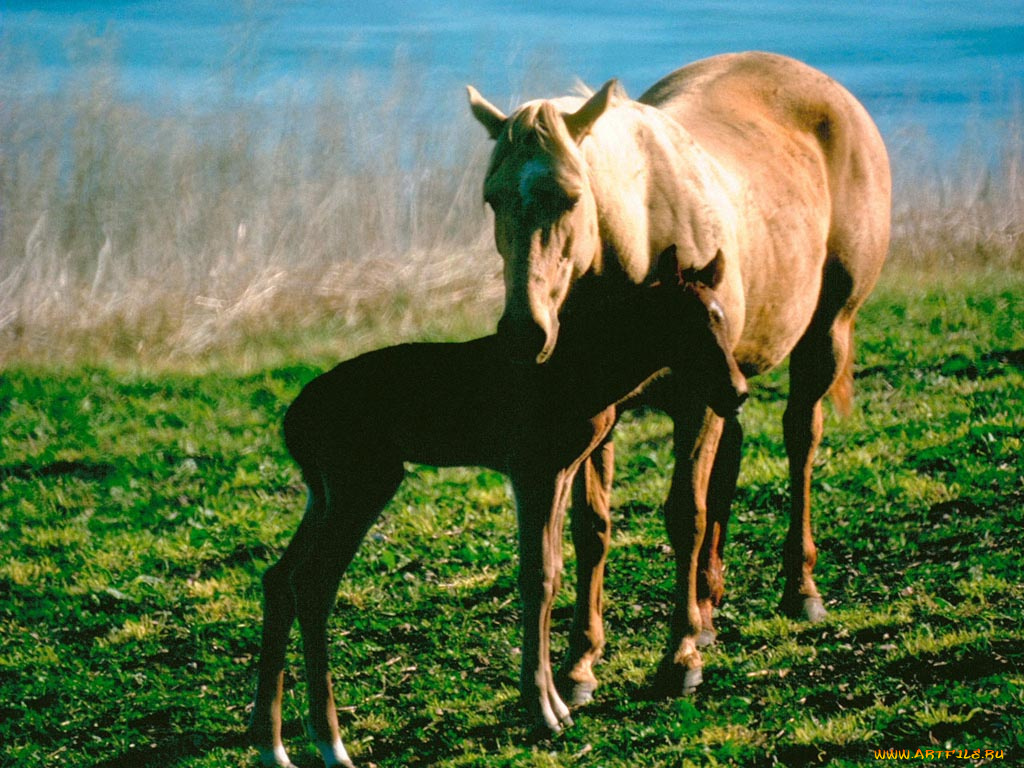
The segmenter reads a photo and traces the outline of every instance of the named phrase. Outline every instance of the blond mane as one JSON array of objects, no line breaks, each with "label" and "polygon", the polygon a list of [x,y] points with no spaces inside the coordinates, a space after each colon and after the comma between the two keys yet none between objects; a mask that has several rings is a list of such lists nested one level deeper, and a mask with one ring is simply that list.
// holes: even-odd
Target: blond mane
[{"label": "blond mane", "polygon": [[538,152],[547,157],[554,173],[565,189],[572,190],[581,188],[584,183],[583,160],[578,148],[566,126],[563,113],[555,102],[550,100],[535,100],[522,105],[508,120],[493,152],[487,173],[489,177],[510,153],[527,145],[532,141],[536,144]]}]

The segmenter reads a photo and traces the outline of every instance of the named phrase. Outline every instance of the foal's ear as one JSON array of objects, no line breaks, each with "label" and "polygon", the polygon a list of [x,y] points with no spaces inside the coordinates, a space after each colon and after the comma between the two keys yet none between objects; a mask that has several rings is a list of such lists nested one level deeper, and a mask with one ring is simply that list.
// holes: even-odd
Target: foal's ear
[{"label": "foal's ear", "polygon": [[713,289],[717,288],[724,276],[725,260],[722,252],[719,248],[712,260],[702,268],[690,268],[678,271],[680,282],[698,283]]},{"label": "foal's ear", "polygon": [[599,91],[592,96],[575,112],[565,116],[564,120],[569,133],[578,144],[589,132],[597,120],[607,109],[613,100],[627,98],[624,90],[617,79],[613,78],[605,83]]},{"label": "foal's ear", "polygon": [[504,113],[488,101],[471,85],[467,85],[467,90],[471,111],[475,118],[485,127],[491,139],[497,139],[505,124],[507,117]]}]

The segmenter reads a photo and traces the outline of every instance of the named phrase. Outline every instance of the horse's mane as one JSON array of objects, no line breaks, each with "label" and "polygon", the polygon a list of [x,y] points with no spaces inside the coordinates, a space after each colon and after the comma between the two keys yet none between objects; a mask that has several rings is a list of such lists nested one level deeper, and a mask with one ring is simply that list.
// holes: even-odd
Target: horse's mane
[{"label": "horse's mane", "polygon": [[540,151],[550,158],[561,183],[568,188],[582,184],[582,164],[579,150],[567,128],[562,113],[556,103],[550,100],[535,100],[522,105],[506,122],[505,128],[492,156],[488,175],[495,170],[507,153],[513,148],[534,140]]},{"label": "horse's mane", "polygon": [[548,100],[537,100],[526,104],[512,115],[505,126],[508,143],[514,146],[533,137],[544,151],[553,155],[561,154],[573,143],[560,113],[554,103]]},{"label": "horse's mane", "polygon": [[572,95],[588,99],[596,93],[593,88],[588,85],[581,79],[577,78],[575,81],[571,90]]}]

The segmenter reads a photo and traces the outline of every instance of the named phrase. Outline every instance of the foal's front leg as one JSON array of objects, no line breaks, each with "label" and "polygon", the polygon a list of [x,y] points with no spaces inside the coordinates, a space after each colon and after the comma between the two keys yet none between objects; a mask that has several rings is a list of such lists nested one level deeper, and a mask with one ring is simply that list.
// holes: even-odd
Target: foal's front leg
[{"label": "foal's front leg", "polygon": [[[585,422],[548,425],[551,429],[529,429],[520,447],[516,468],[511,473],[516,497],[520,545],[520,571],[519,582],[523,606],[523,650],[521,691],[528,709],[538,725],[553,733],[572,723],[569,712],[556,687],[550,659],[550,634],[553,603],[561,582],[563,525],[575,478],[581,465],[593,460],[592,467],[601,467],[599,483],[611,487],[611,445],[609,437],[617,419],[616,406],[611,406]],[[607,507],[607,494],[595,498],[596,505]],[[593,459],[599,448],[601,457]]]},{"label": "foal's front leg", "polygon": [[577,597],[567,654],[558,677],[560,688],[567,696],[571,706],[580,706],[591,701],[598,684],[593,668],[602,655],[605,639],[603,624],[603,586],[605,567],[611,539],[610,497],[614,471],[614,445],[609,437],[592,453],[576,476],[573,490],[572,533],[577,565]]},{"label": "foal's front leg", "polygon": [[676,591],[668,647],[657,672],[653,688],[656,695],[672,696],[693,691],[702,679],[702,657],[699,649],[702,620],[697,597],[699,559],[707,524],[707,495],[711,472],[723,425],[723,419],[702,406],[674,415],[676,464],[669,496],[665,506],[665,518],[668,535],[674,551],[676,564]]},{"label": "foal's front leg", "polygon": [[569,711],[556,688],[550,660],[550,635],[551,615],[555,596],[560,586],[562,567],[562,535],[565,511],[569,503],[575,467],[551,473],[528,471],[513,472],[512,478],[517,510],[520,555],[519,584],[522,603],[523,640],[522,646],[521,695],[530,714],[537,726],[554,734],[572,723]]},{"label": "foal's front leg", "polygon": [[723,554],[732,502],[735,494],[740,465],[743,431],[737,417],[732,416],[725,419],[721,437],[715,456],[707,493],[707,524],[700,555],[697,586],[697,596],[702,622],[698,645],[702,647],[712,645],[717,637],[713,621],[713,609],[721,604],[724,594],[724,569]]}]

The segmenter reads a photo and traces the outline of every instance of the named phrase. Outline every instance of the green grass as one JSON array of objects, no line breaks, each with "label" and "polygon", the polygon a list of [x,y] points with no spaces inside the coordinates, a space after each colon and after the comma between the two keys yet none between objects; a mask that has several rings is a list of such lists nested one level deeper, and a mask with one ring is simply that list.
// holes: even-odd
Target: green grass
[{"label": "green grass", "polygon": [[[776,617],[787,494],[780,423],[787,383],[785,370],[758,381],[745,414],[746,449],[727,553],[727,598],[719,616],[720,643],[706,654],[706,682],[693,698],[650,702],[638,696],[665,643],[673,571],[660,514],[672,462],[669,420],[657,414],[629,414],[618,431],[615,533],[607,584],[609,641],[597,698],[562,737],[532,747],[516,693],[519,639],[513,514],[504,479],[491,471],[415,468],[345,576],[332,623],[333,662],[346,744],[360,766],[610,766],[874,764],[873,749],[982,750],[1004,751],[1003,765],[1024,757],[1024,278],[1003,274],[918,283],[892,270],[860,318],[856,409],[846,421],[829,415],[815,485],[818,580],[828,599],[829,619],[816,627]],[[0,766],[235,766],[256,763],[244,740],[258,642],[259,576],[285,546],[303,508],[302,485],[279,440],[279,418],[304,383],[331,360],[321,351],[240,376],[227,365],[200,373],[148,373],[122,368],[9,366],[0,383]],[[318,765],[299,724],[305,708],[297,635],[285,704],[287,744],[300,766]],[[573,582],[568,578],[556,611],[556,651],[565,647]]]}]

